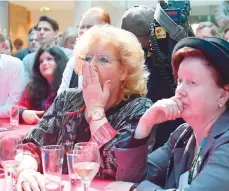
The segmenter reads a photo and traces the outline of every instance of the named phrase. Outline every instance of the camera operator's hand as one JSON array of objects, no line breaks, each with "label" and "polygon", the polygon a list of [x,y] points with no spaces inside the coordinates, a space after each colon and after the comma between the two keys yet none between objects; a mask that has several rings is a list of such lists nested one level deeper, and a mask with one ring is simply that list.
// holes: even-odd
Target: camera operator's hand
[{"label": "camera operator's hand", "polygon": [[174,120],[181,117],[181,113],[183,110],[183,104],[179,97],[174,96],[174,97],[167,99],[163,99],[158,101],[151,106],[145,113],[141,118],[135,132],[135,138],[140,139],[147,137],[150,133],[153,127],[157,124],[159,124],[170,120]]}]

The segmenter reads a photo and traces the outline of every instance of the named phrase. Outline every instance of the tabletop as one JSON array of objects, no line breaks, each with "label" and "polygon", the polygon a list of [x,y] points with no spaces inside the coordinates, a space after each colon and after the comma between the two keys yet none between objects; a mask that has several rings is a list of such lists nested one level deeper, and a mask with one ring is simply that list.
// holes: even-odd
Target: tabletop
[{"label": "tabletop", "polygon": [[[29,130],[35,127],[35,125],[32,125],[20,124],[19,127],[14,130],[0,132],[0,136],[6,136],[10,134],[18,134],[22,136],[23,137],[27,134]],[[111,183],[113,182],[113,180],[101,179],[99,179],[95,178],[92,182],[91,187],[92,189],[88,190],[91,191],[104,191],[106,186]],[[64,191],[70,191],[70,186],[69,179],[68,175],[64,175],[63,174],[62,179],[64,186]],[[0,119],[0,128],[9,127],[10,127],[9,119]],[[0,175],[0,190],[3,190],[4,180]]]}]

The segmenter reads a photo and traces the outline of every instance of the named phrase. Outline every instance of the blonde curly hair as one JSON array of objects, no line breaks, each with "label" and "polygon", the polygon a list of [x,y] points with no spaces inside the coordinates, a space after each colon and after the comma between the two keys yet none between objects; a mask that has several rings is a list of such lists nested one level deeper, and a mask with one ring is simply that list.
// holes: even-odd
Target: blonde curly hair
[{"label": "blonde curly hair", "polygon": [[145,65],[144,51],[142,49],[141,45],[135,35],[130,32],[124,30],[119,28],[117,28],[107,24],[100,25],[94,26],[87,31],[78,39],[77,39],[73,54],[75,65],[75,72],[81,74],[83,62],[79,57],[86,54],[89,46],[91,42],[95,37],[100,39],[103,42],[110,42],[114,44],[119,50],[121,63],[121,67],[125,67],[127,71],[127,75],[124,81],[124,85],[123,92],[120,99],[128,99],[130,95],[135,94],[146,95],[147,91],[147,82],[149,73]]}]

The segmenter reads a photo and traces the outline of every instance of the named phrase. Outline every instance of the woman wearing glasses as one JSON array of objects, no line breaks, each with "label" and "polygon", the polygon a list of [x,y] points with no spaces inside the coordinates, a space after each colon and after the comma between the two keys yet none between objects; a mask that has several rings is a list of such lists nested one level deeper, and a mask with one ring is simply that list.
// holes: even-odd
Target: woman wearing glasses
[{"label": "woman wearing glasses", "polygon": [[[97,143],[100,148],[102,162],[100,170],[100,175],[105,178],[122,179],[119,175],[121,171],[122,165],[116,163],[116,154],[113,149],[116,147],[125,147],[134,132],[140,118],[151,105],[151,101],[143,96],[147,93],[146,85],[148,74],[144,62],[144,53],[136,37],[131,33],[108,25],[92,27],[78,40],[75,47],[74,58],[77,64],[76,72],[81,73],[83,77],[83,90],[77,89],[70,89],[60,94],[49,109],[41,119],[37,126],[28,134],[19,147],[24,149],[28,154],[20,167],[21,170],[18,179],[18,189],[25,188],[35,190],[43,189],[43,185],[40,176],[37,172],[41,170],[40,146],[55,144],[63,145],[66,151],[73,149],[75,143],[79,142],[92,141]],[[67,173],[67,165],[65,159],[62,172]],[[119,141],[119,145],[115,144]]]}]

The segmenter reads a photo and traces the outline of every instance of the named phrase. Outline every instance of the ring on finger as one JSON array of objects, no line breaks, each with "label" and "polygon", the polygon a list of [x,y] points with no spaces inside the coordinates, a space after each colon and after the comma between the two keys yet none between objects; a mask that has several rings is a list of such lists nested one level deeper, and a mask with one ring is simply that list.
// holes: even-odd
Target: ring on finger
[{"label": "ring on finger", "polygon": [[29,183],[27,180],[23,180],[21,183],[22,186],[26,184],[30,184]]},{"label": "ring on finger", "polygon": [[85,80],[84,79],[82,85],[85,89],[87,86],[87,81]]}]

